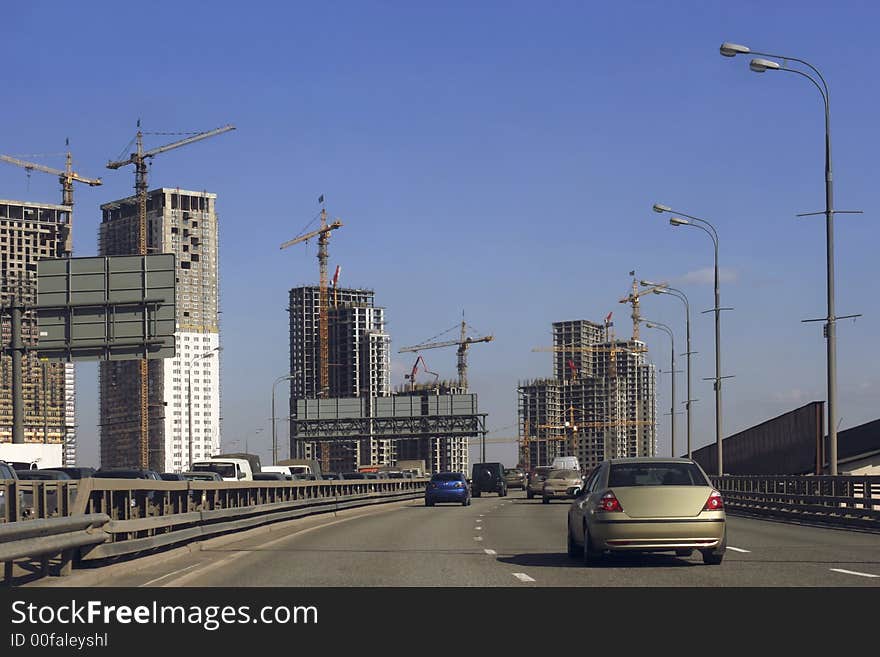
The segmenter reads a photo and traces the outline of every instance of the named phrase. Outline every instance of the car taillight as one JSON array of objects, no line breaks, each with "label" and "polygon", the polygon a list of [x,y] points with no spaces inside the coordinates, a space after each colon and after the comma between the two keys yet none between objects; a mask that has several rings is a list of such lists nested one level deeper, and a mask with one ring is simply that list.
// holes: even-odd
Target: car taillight
[{"label": "car taillight", "polygon": [[610,491],[603,495],[600,501],[598,511],[603,512],[621,512],[623,511],[622,507],[613,493]]},{"label": "car taillight", "polygon": [[457,482],[456,482],[454,487],[457,488],[461,488],[465,485],[461,482],[459,481]]},{"label": "car taillight", "polygon": [[719,510],[724,508],[723,502],[721,494],[717,490],[713,490],[703,508],[704,511],[710,511]]}]

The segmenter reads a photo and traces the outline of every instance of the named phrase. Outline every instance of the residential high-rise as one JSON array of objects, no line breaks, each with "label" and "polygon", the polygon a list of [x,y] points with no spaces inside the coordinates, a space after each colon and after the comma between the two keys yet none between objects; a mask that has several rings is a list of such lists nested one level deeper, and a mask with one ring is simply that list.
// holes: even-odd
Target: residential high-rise
[{"label": "residential high-rise", "polygon": [[[390,370],[390,338],[385,331],[385,309],[374,305],[373,290],[339,288],[331,291],[328,313],[329,397],[382,397],[391,395]],[[289,301],[290,325],[290,370],[292,374],[290,400],[291,418],[295,412],[295,399],[316,399],[320,386],[320,352],[319,329],[320,289],[316,286],[302,286],[290,290]],[[302,445],[304,457],[320,459],[334,471],[351,471],[362,465],[380,465],[393,463],[393,441],[366,438],[361,440],[322,444],[309,442]]]},{"label": "residential high-rise", "polygon": [[[7,307],[13,297],[20,294],[27,306],[35,303],[37,260],[41,258],[70,258],[72,251],[72,214],[69,206],[6,200],[0,201],[0,304]],[[23,362],[24,439],[26,443],[62,443],[62,462],[66,465],[75,465],[76,453],[75,381],[73,363],[41,362],[35,352],[29,352]],[[2,374],[0,380],[0,442],[12,442],[12,431],[11,356],[0,355]],[[35,313],[27,311],[23,320],[24,345],[33,346],[37,345],[37,329]],[[2,347],[9,347],[11,332],[10,317],[4,313],[2,320]]]},{"label": "residential high-rise", "polygon": [[590,469],[605,459],[630,456],[653,456],[656,451],[656,386],[654,366],[646,361],[646,346],[638,340],[615,340],[608,327],[582,320],[553,323],[553,349],[554,377],[522,383],[518,387],[520,435],[529,436],[529,461],[532,466],[549,464],[556,455],[577,455],[583,468]]},{"label": "residential high-rise", "polygon": [[[221,440],[220,415],[219,267],[218,220],[215,208],[216,194],[169,188],[151,190],[147,196],[147,253],[175,253],[177,268],[175,358],[148,361],[149,386],[148,413],[150,418],[149,461],[151,469],[169,472],[186,471],[192,461],[211,456],[219,450]],[[100,364],[101,467],[135,467],[139,465],[140,417],[141,408],[139,362],[134,361],[107,361]],[[136,197],[130,197],[102,205],[103,218],[99,231],[99,254],[103,256],[138,254],[138,218]]]}]

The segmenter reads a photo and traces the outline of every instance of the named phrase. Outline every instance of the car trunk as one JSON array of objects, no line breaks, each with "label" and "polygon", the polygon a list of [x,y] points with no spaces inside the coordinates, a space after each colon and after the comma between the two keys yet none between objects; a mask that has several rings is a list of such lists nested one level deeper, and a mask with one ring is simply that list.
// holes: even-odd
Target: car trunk
[{"label": "car trunk", "polygon": [[611,488],[627,516],[634,518],[675,517],[694,517],[699,515],[703,509],[712,491],[710,487],[698,486],[644,486]]}]

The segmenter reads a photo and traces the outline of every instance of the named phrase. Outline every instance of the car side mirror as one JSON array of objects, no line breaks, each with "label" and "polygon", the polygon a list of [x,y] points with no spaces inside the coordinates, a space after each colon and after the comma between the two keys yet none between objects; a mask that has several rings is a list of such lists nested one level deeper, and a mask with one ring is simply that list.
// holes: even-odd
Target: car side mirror
[{"label": "car side mirror", "polygon": [[241,472],[239,472],[237,478],[241,480],[241,479],[245,479],[245,473]]}]

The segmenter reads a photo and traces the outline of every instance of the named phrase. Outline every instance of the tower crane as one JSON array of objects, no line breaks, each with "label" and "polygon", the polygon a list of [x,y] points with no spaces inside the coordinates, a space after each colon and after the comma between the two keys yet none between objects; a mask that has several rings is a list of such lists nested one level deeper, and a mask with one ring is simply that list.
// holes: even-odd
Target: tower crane
[{"label": "tower crane", "polygon": [[72,166],[72,156],[69,149],[66,154],[66,165],[64,170],[60,170],[43,165],[22,160],[6,155],[0,155],[0,160],[26,169],[29,173],[34,170],[58,176],[62,187],[62,205],[73,207],[73,182],[78,182],[85,183],[92,187],[102,185],[102,181],[100,178],[94,179],[83,176],[73,171]]},{"label": "tower crane", "polygon": [[[427,349],[454,346],[458,346],[457,355],[457,366],[459,377],[459,385],[463,390],[468,390],[467,367],[467,353],[470,345],[483,342],[489,342],[495,339],[493,335],[482,336],[475,338],[467,337],[466,333],[468,326],[463,319],[460,328],[460,339],[454,340],[435,342],[428,341],[413,346],[401,348],[398,353],[415,352]],[[445,333],[453,329],[448,329]]]},{"label": "tower crane", "polygon": [[[279,249],[284,249],[290,246],[307,241],[317,236],[319,248],[317,257],[319,262],[320,277],[319,296],[319,316],[320,384],[319,397],[329,397],[329,343],[328,310],[329,296],[327,267],[328,255],[328,245],[332,231],[339,229],[344,225],[338,218],[331,223],[327,224],[327,216],[326,209],[322,206],[320,217],[320,225],[318,229],[290,240],[281,245]],[[323,194],[318,200],[323,204]]]},{"label": "tower crane", "polygon": [[[130,164],[135,166],[135,188],[138,207],[138,255],[147,255],[147,219],[146,214],[147,192],[147,160],[159,154],[221,134],[236,129],[231,124],[212,130],[194,134],[180,140],[147,151],[143,150],[143,133],[139,119],[137,125],[138,129],[135,137],[136,151],[125,160],[111,161],[106,164],[107,169],[115,170]],[[149,468],[149,434],[148,397],[149,391],[148,362],[145,357],[139,361],[140,377],[140,461],[142,468]]]},{"label": "tower crane", "polygon": [[632,340],[639,340],[639,325],[641,321],[640,308],[639,300],[642,296],[653,293],[658,290],[668,287],[668,283],[663,282],[653,286],[640,290],[639,289],[638,281],[635,277],[635,271],[629,272],[633,277],[632,288],[632,292],[624,298],[620,299],[619,303],[631,303],[632,307],[633,333]]}]

